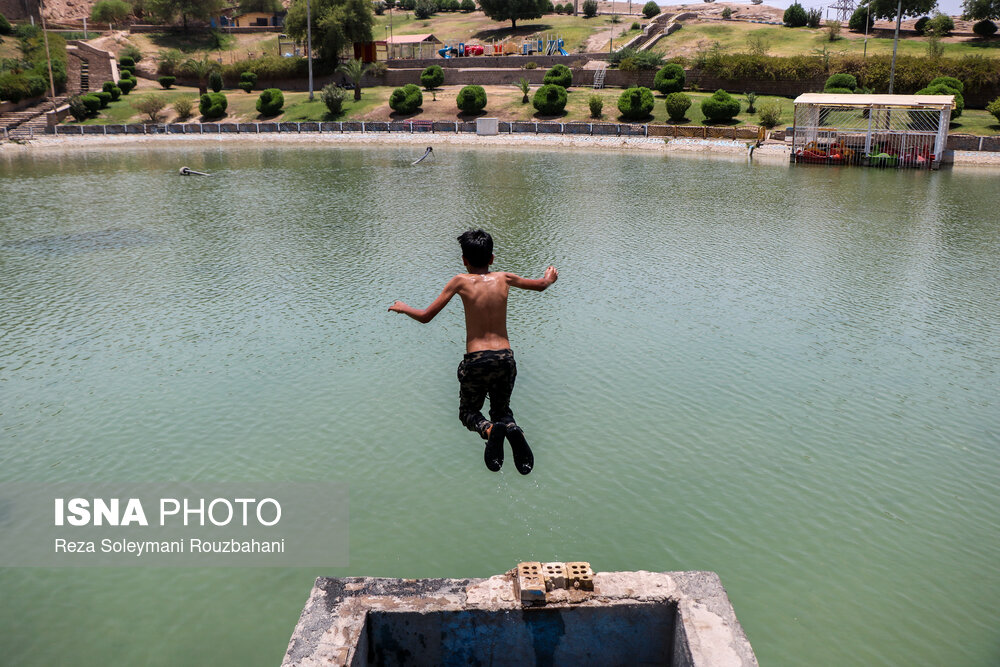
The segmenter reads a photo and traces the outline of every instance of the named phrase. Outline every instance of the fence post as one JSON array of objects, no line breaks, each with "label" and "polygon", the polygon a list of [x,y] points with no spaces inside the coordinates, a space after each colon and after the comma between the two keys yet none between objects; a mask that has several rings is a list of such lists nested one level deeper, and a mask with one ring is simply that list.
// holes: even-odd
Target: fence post
[{"label": "fence post", "polygon": [[362,133],[365,133],[365,121],[362,121]]},{"label": "fence post", "polygon": [[648,129],[649,125],[647,124],[644,126],[645,130],[645,138],[648,138]]}]

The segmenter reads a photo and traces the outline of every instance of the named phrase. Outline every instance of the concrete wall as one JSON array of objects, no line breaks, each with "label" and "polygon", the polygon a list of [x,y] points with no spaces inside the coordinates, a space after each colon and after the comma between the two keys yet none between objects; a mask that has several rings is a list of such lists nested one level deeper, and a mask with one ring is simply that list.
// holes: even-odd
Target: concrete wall
[{"label": "concrete wall", "polygon": [[394,665],[487,664],[501,666],[538,665],[584,667],[591,665],[665,665],[676,667],[756,667],[757,661],[717,575],[710,572],[598,572],[593,579],[593,590],[552,590],[545,593],[545,604],[525,609],[515,592],[512,572],[484,579],[432,579],[410,580],[358,577],[317,579],[289,642],[282,667],[359,667],[371,664]]},{"label": "concrete wall", "polygon": [[0,114],[8,112],[12,112],[33,106],[46,99],[45,95],[32,98],[22,100],[16,103],[12,102],[0,102]]},{"label": "concrete wall", "polygon": [[946,150],[972,151],[990,151],[995,152],[1000,151],[1000,136],[987,137],[972,135],[953,134],[948,136],[946,146]]},{"label": "concrete wall", "polygon": [[108,51],[98,49],[80,40],[70,40],[67,44],[67,93],[72,94],[82,92],[80,82],[81,62],[88,62],[89,71],[89,91],[99,91],[105,81],[116,81],[120,78],[116,60],[114,54]]},{"label": "concrete wall", "polygon": [[451,612],[370,612],[366,620],[366,650],[353,661],[353,665],[377,664],[387,666],[435,667],[442,664],[488,664],[496,667],[528,665],[641,665],[669,667],[673,662],[673,646],[676,630],[677,603],[668,601],[661,604],[616,604],[597,607],[561,607],[504,611],[470,610]]}]

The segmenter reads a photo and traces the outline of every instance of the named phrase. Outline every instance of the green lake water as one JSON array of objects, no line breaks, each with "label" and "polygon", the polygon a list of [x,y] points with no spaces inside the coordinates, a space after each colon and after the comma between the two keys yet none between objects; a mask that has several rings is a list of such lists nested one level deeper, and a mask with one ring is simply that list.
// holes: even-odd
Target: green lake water
[{"label": "green lake water", "polygon": [[[521,560],[589,560],[597,570],[718,571],[762,665],[997,665],[1000,661],[1000,191],[995,173],[887,171],[802,167],[653,155],[436,148],[434,159],[412,168],[420,149],[236,148],[208,146],[0,157],[0,482],[340,481],[350,484],[350,566],[324,569],[0,569],[0,663],[7,665],[277,665],[316,576],[477,577],[501,573]],[[424,308],[461,266],[456,235],[478,225],[494,233],[498,268],[537,278],[551,262],[561,277],[549,291],[512,293],[508,323],[519,371],[512,407],[535,450],[535,473],[487,472],[479,439],[458,422],[456,368],[464,350],[463,310],[456,299],[428,326],[385,311],[396,298]],[[181,165],[213,173],[211,178],[177,177]]]}]

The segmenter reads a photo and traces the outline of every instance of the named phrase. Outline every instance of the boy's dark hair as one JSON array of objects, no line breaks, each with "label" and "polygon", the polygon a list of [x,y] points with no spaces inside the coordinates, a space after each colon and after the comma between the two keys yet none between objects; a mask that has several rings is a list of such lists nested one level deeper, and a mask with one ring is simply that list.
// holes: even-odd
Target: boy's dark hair
[{"label": "boy's dark hair", "polygon": [[492,259],[493,253],[493,240],[489,233],[479,229],[477,230],[469,230],[460,235],[458,239],[462,249],[462,254],[472,268],[483,268],[488,267]]}]

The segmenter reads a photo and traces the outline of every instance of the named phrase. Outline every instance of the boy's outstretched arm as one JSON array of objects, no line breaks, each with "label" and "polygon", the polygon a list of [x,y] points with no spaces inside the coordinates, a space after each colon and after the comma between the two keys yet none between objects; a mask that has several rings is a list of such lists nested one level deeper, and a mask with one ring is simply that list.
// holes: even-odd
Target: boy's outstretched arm
[{"label": "boy's outstretched arm", "polygon": [[422,323],[428,323],[441,311],[458,290],[460,280],[457,275],[448,282],[439,296],[424,310],[420,310],[407,305],[401,301],[396,301],[388,310],[392,312],[397,312],[405,314]]},{"label": "boy's outstretched arm", "polygon": [[549,266],[541,279],[532,279],[524,278],[512,273],[506,273],[508,285],[522,289],[538,291],[543,291],[558,279],[558,273],[554,266]]}]

